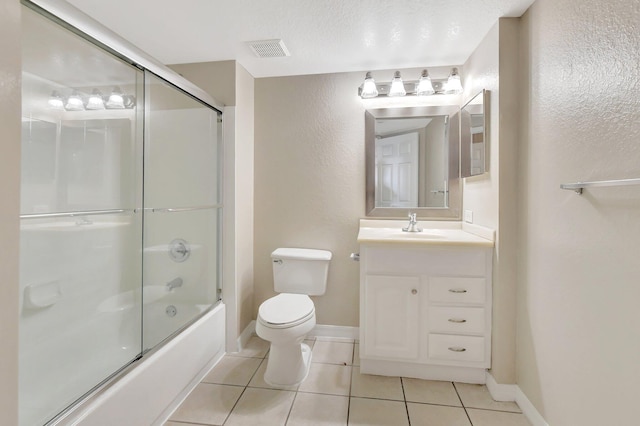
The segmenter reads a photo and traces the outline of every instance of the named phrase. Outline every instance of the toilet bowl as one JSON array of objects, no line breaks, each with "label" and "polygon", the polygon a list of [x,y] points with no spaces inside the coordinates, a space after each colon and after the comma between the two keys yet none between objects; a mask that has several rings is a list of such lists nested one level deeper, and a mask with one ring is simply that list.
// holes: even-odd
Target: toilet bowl
[{"label": "toilet bowl", "polygon": [[311,349],[303,341],[305,337],[315,326],[315,309],[313,303],[309,297],[305,295],[283,293],[265,301],[260,307],[256,324],[256,334],[263,339],[270,342],[270,348],[266,371],[264,375],[265,382],[273,386],[288,386],[300,384],[307,376],[311,361]]},{"label": "toilet bowl", "polygon": [[279,294],[263,302],[259,307],[256,325],[256,335],[271,343],[264,380],[270,385],[278,387],[299,385],[307,376],[311,363],[311,349],[303,341],[305,337],[316,325],[315,308],[309,295],[320,295],[325,293],[328,269],[331,253],[323,250],[283,248],[272,252],[274,280],[274,288]]}]

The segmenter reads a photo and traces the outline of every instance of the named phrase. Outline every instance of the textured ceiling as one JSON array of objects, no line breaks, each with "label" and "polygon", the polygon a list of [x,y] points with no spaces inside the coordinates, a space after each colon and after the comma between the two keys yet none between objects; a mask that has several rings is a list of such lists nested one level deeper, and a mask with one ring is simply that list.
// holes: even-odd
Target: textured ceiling
[{"label": "textured ceiling", "polygon": [[[67,0],[72,4],[165,64],[237,60],[255,77],[294,75],[399,68],[456,65],[463,64],[484,36],[500,17],[519,17],[532,4],[532,0],[231,0]],[[291,53],[289,58],[256,58],[246,42],[263,39],[282,39]]]}]

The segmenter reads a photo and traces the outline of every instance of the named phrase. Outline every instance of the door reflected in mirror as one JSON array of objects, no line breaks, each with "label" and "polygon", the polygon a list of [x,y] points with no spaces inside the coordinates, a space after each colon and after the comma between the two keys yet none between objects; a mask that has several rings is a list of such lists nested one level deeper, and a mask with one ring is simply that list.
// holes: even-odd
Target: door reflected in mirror
[{"label": "door reflected in mirror", "polygon": [[458,145],[458,106],[432,106],[425,107],[388,108],[367,110],[365,115],[367,170],[367,216],[404,217],[410,211],[414,211],[422,218],[456,218],[459,212]]},{"label": "door reflected in mirror", "polygon": [[461,110],[461,177],[467,177],[480,175],[488,171],[487,161],[488,159],[488,116],[487,112],[489,99],[489,90],[483,90],[470,100]]},{"label": "door reflected in mirror", "polygon": [[375,183],[376,190],[375,207],[429,207],[442,208],[447,206],[447,182],[445,149],[448,131],[448,115],[411,118],[377,119],[375,126],[376,135],[375,146]]}]

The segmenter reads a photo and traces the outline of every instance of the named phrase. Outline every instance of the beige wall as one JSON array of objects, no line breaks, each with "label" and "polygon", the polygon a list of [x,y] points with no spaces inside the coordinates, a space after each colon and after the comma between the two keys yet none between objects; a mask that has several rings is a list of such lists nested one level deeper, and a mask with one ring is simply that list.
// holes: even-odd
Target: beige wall
[{"label": "beige wall", "polygon": [[224,61],[200,63],[176,64],[169,66],[175,71],[192,82],[215,98],[219,102],[226,106],[236,106],[236,61]]},{"label": "beige wall", "polygon": [[520,43],[522,114],[519,165],[519,210],[517,372],[519,386],[551,425],[637,425],[638,381],[640,377],[640,250],[640,187],[600,188],[588,190],[582,195],[558,189],[560,184],[567,182],[640,177],[640,6],[637,1],[555,0],[538,0],[524,16]]},{"label": "beige wall", "polygon": [[0,193],[2,197],[2,207],[0,211],[0,270],[2,278],[0,285],[1,296],[0,301],[0,356],[0,425],[14,425],[18,423],[18,305],[19,297],[18,262],[20,187],[20,140],[21,58],[20,31],[20,4],[18,0],[0,0],[0,51],[2,55],[0,62]]},{"label": "beige wall", "polygon": [[364,110],[356,91],[364,76],[344,73],[336,74],[256,79],[255,163],[255,306],[274,294],[270,253],[277,247],[296,247],[326,249],[333,252],[326,295],[314,298],[318,324],[358,326],[359,265],[349,259],[349,253],[358,251],[357,241],[358,221],[364,214]]},{"label": "beige wall", "polygon": [[[255,228],[254,235],[255,311],[264,300],[274,295],[270,252],[279,247],[296,247],[325,249],[333,252],[326,295],[314,297],[318,324],[358,327],[359,323],[359,264],[349,259],[350,253],[359,251],[357,240],[359,219],[365,216],[364,109],[391,106],[386,101],[378,99],[364,101],[357,96],[357,88],[363,82],[365,72],[312,75],[256,79],[255,91]],[[459,97],[432,97],[421,104],[458,103]],[[433,78],[445,78],[451,68],[438,68],[429,70]],[[394,70],[374,72],[374,78],[381,81],[390,80]],[[407,80],[419,78],[421,69],[401,70]],[[397,105],[406,104],[409,100],[389,98]]]},{"label": "beige wall", "polygon": [[516,254],[517,242],[516,177],[518,108],[517,55],[519,24],[519,18],[502,18],[488,33],[464,65],[465,103],[483,89],[490,90],[489,115],[489,172],[482,175],[464,179],[463,208],[473,211],[474,223],[496,230],[496,244],[494,253],[493,282],[492,374],[498,383],[515,383],[516,377],[515,349],[516,335]]},{"label": "beige wall", "polygon": [[253,314],[254,302],[254,261],[253,256],[254,234],[254,79],[241,65],[237,64],[236,69],[236,97],[237,101],[236,112],[236,148],[235,205],[236,231],[237,299],[239,308],[238,317],[238,333],[242,332],[254,318]]}]

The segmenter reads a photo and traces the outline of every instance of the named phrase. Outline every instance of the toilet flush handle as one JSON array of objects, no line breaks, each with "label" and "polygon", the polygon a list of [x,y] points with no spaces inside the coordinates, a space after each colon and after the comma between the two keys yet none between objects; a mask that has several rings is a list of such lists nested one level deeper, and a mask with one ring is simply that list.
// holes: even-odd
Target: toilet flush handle
[{"label": "toilet flush handle", "polygon": [[275,259],[274,258],[273,263],[280,264],[280,265],[283,264],[283,260],[281,259]]}]

